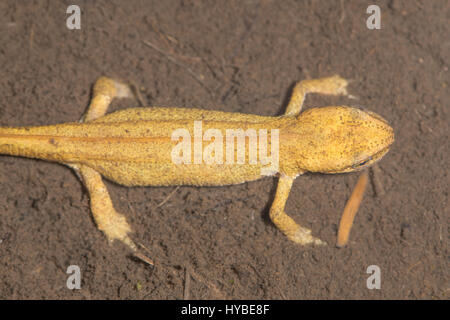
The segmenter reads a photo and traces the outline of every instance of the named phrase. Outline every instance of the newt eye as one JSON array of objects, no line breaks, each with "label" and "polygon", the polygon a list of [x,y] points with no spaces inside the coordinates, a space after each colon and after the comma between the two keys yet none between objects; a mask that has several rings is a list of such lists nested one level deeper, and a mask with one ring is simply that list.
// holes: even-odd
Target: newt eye
[{"label": "newt eye", "polygon": [[367,158],[368,159],[362,161],[362,162],[357,163],[353,165],[352,164],[352,168],[356,168],[362,166],[371,160],[372,160],[372,157],[371,157]]},{"label": "newt eye", "polygon": [[366,160],[360,163],[359,162],[359,166],[361,166],[367,163],[369,160]]}]

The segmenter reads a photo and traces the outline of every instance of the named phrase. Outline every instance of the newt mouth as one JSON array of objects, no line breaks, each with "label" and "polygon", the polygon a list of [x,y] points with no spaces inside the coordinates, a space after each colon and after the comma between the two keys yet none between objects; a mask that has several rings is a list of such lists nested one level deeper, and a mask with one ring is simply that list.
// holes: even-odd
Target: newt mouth
[{"label": "newt mouth", "polygon": [[330,174],[345,173],[351,172],[360,171],[368,167],[369,167],[380,160],[389,150],[390,145],[387,145],[372,155],[367,157],[364,159],[351,165],[341,169],[338,169],[326,172],[326,173]]}]

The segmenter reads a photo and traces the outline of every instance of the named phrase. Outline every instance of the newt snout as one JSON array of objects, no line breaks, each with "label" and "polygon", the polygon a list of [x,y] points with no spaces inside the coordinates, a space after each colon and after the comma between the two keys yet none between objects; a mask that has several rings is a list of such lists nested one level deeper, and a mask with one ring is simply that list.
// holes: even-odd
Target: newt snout
[{"label": "newt snout", "polygon": [[301,166],[308,171],[327,173],[339,173],[356,171],[368,166],[381,159],[388,151],[394,140],[393,128],[380,116],[372,112],[345,106],[334,106],[310,109],[299,115],[298,119],[301,123],[302,135],[310,144],[302,144],[301,148],[306,151],[308,156],[302,155],[303,162]]},{"label": "newt snout", "polygon": [[355,131],[353,139],[353,153],[354,157],[352,166],[350,167],[354,170],[345,170],[345,172],[362,169],[380,160],[389,150],[389,148],[394,141],[394,133],[393,129],[385,119],[376,113],[366,110],[356,109],[359,111],[354,121],[357,123],[358,127]]}]

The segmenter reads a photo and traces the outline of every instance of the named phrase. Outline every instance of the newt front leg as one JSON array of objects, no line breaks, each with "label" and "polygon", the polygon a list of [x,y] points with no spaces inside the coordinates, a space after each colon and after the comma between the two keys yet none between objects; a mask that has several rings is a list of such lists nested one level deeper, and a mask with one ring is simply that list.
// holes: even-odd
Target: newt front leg
[{"label": "newt front leg", "polygon": [[270,217],[273,223],[292,241],[302,245],[313,244],[321,245],[325,243],[319,239],[311,236],[311,230],[300,226],[290,217],[283,211],[290,192],[294,178],[286,176],[280,176],[275,197],[270,210]]},{"label": "newt front leg", "polygon": [[[270,217],[273,223],[292,241],[303,245],[312,244],[324,245],[326,243],[317,238],[313,237],[310,230],[299,225],[283,211],[290,192],[295,177],[290,177],[282,174],[279,179],[275,197],[270,210]],[[299,114],[303,105],[306,93],[316,93],[336,95],[340,94],[347,95],[346,87],[348,83],[346,80],[338,76],[334,76],[320,79],[304,80],[300,82],[294,87],[293,92],[285,113],[286,116],[295,116]]]},{"label": "newt front leg", "polygon": [[293,89],[292,96],[286,109],[285,115],[290,116],[294,116],[299,114],[303,105],[306,94],[310,93],[314,93],[334,95],[348,95],[346,89],[348,81],[344,79],[337,75],[335,76],[317,79],[313,79],[305,80],[298,82]]}]

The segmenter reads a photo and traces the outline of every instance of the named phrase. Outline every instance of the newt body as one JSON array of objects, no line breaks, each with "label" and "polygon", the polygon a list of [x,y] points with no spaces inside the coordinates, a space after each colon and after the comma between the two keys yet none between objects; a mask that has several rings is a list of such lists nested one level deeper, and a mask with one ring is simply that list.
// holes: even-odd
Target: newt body
[{"label": "newt body", "polygon": [[[300,113],[305,93],[312,92],[331,94],[346,94],[346,81],[339,76],[300,82],[295,88],[285,115],[275,117],[195,109],[173,108],[131,108],[104,115],[112,98],[131,96],[128,87],[122,83],[108,78],[100,78],[95,85],[93,99],[83,122],[35,127],[11,128],[0,128],[0,154],[37,158],[67,164],[78,172],[90,194],[92,211],[99,229],[103,230],[110,240],[119,239],[136,251],[136,247],[127,235],[131,230],[122,214],[115,212],[101,176],[125,186],[173,186],[177,185],[220,186],[241,183],[258,179],[265,175],[279,174],[280,178],[278,189],[271,211],[271,219],[291,240],[303,244],[311,243],[322,244],[320,240],[311,236],[309,230],[298,225],[284,213],[284,207],[294,178],[305,172],[339,173],[359,170],[379,160],[388,150],[393,141],[393,130],[384,119],[373,113],[355,108],[340,106],[313,108]],[[244,163],[174,163],[172,153],[178,142],[172,138],[174,131],[181,128],[187,130],[191,137],[195,136],[194,121],[201,121],[203,131],[216,129],[224,133],[228,130],[279,130],[279,166],[277,172],[270,171],[264,174],[262,163],[249,163],[250,141],[248,137],[244,146],[246,158]],[[272,143],[272,137],[268,134],[268,151]],[[225,145],[222,153],[226,153]]]}]

